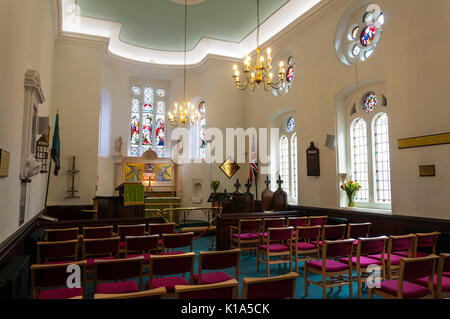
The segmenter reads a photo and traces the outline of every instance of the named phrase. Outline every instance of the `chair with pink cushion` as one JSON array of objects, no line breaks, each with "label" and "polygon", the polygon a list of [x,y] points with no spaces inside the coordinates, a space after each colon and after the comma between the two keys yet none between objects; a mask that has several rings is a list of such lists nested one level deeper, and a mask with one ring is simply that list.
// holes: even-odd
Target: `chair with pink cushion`
[{"label": "chair with pink cushion", "polygon": [[299,276],[297,272],[292,272],[284,275],[265,278],[243,278],[242,299],[295,299],[295,292],[296,280]]},{"label": "chair with pink cushion", "polygon": [[262,219],[240,219],[239,222],[238,227],[234,226],[229,226],[230,231],[231,249],[236,248],[240,249],[243,251],[245,250],[256,251],[259,241],[259,235],[262,231]]},{"label": "chair with pink cushion", "polygon": [[369,237],[370,229],[372,223],[368,222],[364,223],[350,223],[348,224],[347,233],[347,238],[354,238],[356,239],[354,243],[355,247],[358,243],[358,238],[362,237],[367,238]]},{"label": "chair with pink cushion", "polygon": [[113,226],[102,226],[98,227],[83,227],[82,230],[82,238],[87,239],[109,238],[113,237]]},{"label": "chair with pink cushion", "polygon": [[123,253],[125,252],[125,237],[130,236],[142,236],[146,234],[146,224],[140,224],[136,225],[117,225],[117,234],[120,238],[120,252]]},{"label": "chair with pink cushion", "polygon": [[[381,277],[384,281],[385,277],[385,249],[388,238],[387,236],[382,236],[378,237],[366,238],[359,237],[356,256],[351,258],[352,268],[356,270],[356,279],[358,287],[358,298],[362,299],[362,285],[368,281],[373,273],[374,267],[380,268]],[[367,256],[372,254],[379,254],[383,257],[380,259],[374,259]],[[348,263],[350,259],[347,257],[338,260],[343,263]],[[356,280],[354,276],[352,280]]]},{"label": "chair with pink cushion", "polygon": [[159,252],[158,245],[159,235],[146,235],[142,236],[125,236],[125,258],[133,258],[139,256],[144,256],[144,264],[148,265],[150,258],[151,253],[156,254]]},{"label": "chair with pink cushion", "polygon": [[308,216],[308,226],[317,226],[317,225],[321,226],[326,225],[328,217],[329,216]]},{"label": "chair with pink cushion", "polygon": [[[176,296],[175,291],[175,285],[187,285],[192,284],[193,276],[195,253],[190,251],[189,253],[177,255],[154,255],[150,260],[149,280],[148,280],[146,285],[147,289],[153,289],[161,287],[165,287],[167,291],[167,296]],[[185,273],[189,273],[189,281],[184,278]],[[182,274],[184,276],[173,276]],[[169,276],[167,277],[161,277],[163,276]]]},{"label": "chair with pink cushion", "polygon": [[210,284],[198,285],[176,285],[174,289],[175,289],[176,298],[181,299],[237,299],[238,295],[238,288],[239,282],[235,279],[229,279],[229,280],[222,282]]},{"label": "chair with pink cushion", "polygon": [[165,288],[164,287],[160,287],[155,289],[129,293],[117,294],[96,294],[94,295],[94,299],[133,299],[137,300],[156,299],[162,299],[166,294],[167,293]]},{"label": "chair with pink cushion", "polygon": [[65,241],[37,242],[37,265],[42,263],[47,264],[54,263],[65,263],[78,260],[78,255],[79,239]]},{"label": "chair with pink cushion", "polygon": [[[31,299],[60,299],[85,298],[86,280],[86,261],[77,261],[79,262],[74,262],[58,264],[38,265],[36,264],[31,266]],[[69,274],[67,271],[69,265],[75,265],[75,267],[80,267],[81,272],[80,273],[81,287],[67,287],[67,281]]]},{"label": "chair with pink cushion", "polygon": [[[403,256],[396,255],[398,252],[407,251],[409,257],[412,257],[413,246],[415,238],[415,234],[409,234],[407,235],[393,235],[389,236],[387,252],[384,257],[387,273],[387,277],[389,280],[392,279],[397,278],[398,274],[397,274],[400,267],[400,260]],[[381,254],[372,254],[368,256],[369,258],[381,260],[382,258]]]},{"label": "chair with pink cushion", "polygon": [[[415,233],[416,237],[414,241],[412,253],[412,257],[423,257],[427,256],[431,254],[436,254],[436,247],[438,238],[441,233],[439,232],[433,232],[429,233]],[[404,257],[408,257],[408,251],[407,250],[403,251],[398,251],[394,254]]]},{"label": "chair with pink cushion", "polygon": [[270,228],[275,228],[284,227],[285,221],[287,219],[283,218],[264,218],[263,221],[261,236],[267,236],[267,229]]},{"label": "chair with pink cushion", "polygon": [[95,260],[113,260],[119,258],[119,247],[120,237],[113,237],[111,238],[85,239],[83,239],[82,252],[82,259],[87,261],[87,272],[93,272],[95,267],[94,266]]},{"label": "chair with pink cushion", "polygon": [[[332,240],[343,240],[345,237],[345,233],[347,228],[347,224],[341,224],[339,225],[323,225],[322,228],[321,238],[319,242],[318,243],[319,246],[321,246],[323,241],[327,240],[331,241]],[[314,241],[311,243],[316,244]]]},{"label": "chair with pink cushion", "polygon": [[[438,299],[446,298],[450,298],[450,253],[441,253],[439,257],[439,263],[438,261],[437,271],[433,279],[434,297]],[[425,276],[421,278],[411,280],[412,283],[418,284],[428,288],[428,280],[429,278]]]},{"label": "chair with pink cushion", "polygon": [[[295,268],[298,273],[298,266],[299,262],[305,262],[320,259],[319,254],[319,248],[317,244],[319,240],[321,233],[322,226],[316,225],[318,226],[310,226],[296,227],[296,231],[295,240],[292,244],[293,248],[293,255],[295,263]],[[313,245],[312,241],[316,242]]]},{"label": "chair with pink cushion", "polygon": [[186,251],[177,251],[174,249],[178,248],[189,247],[191,253],[193,250],[193,240],[194,232],[185,232],[187,233],[164,234],[162,234],[161,254],[184,254]]},{"label": "chair with pink cushion", "polygon": [[288,217],[286,222],[286,226],[290,226],[294,227],[293,238],[295,237],[296,232],[295,228],[298,227],[303,227],[307,226],[308,222],[308,217]]},{"label": "chair with pink cushion", "polygon": [[79,230],[78,226],[73,228],[53,229],[46,229],[45,232],[45,240],[50,242],[59,241],[66,241],[75,240],[79,238]]},{"label": "chair with pink cushion", "polygon": [[199,255],[198,274],[194,275],[194,282],[197,284],[212,284],[227,281],[233,279],[231,276],[222,271],[209,272],[205,273],[202,271],[207,270],[221,270],[235,267],[235,279],[239,281],[239,268],[241,249],[232,249],[234,250],[214,251],[200,251]]},{"label": "chair with pink cushion", "polygon": [[[94,267],[94,282],[95,294],[116,294],[135,293],[142,290],[143,272],[143,267],[144,257],[138,257],[125,259],[107,260],[95,260]],[[139,278],[139,287],[135,280],[131,280],[131,279]]]},{"label": "chair with pink cushion", "polygon": [[[266,264],[267,268],[267,277],[270,277],[270,264],[277,264],[279,265],[289,263],[290,271],[292,271],[292,235],[294,228],[292,227],[281,227],[277,228],[267,228],[267,237],[261,236],[260,239],[260,243],[257,248],[257,273],[259,270],[259,263],[261,262]],[[277,257],[277,259],[272,259],[269,257]]]},{"label": "chair with pink cushion", "polygon": [[[344,239],[346,240],[327,241],[329,240],[324,241],[321,250],[321,260],[306,262],[304,270],[305,286],[305,298],[308,294],[308,287],[310,283],[322,287],[323,293],[323,298],[327,299],[327,288],[339,287],[339,292],[343,286],[348,285],[350,298],[353,298],[352,279],[352,261],[353,245],[354,239]],[[316,282],[308,279],[308,273],[311,272],[322,276],[322,280]],[[349,258],[349,263],[344,263],[333,259],[344,258]],[[330,280],[326,280],[329,276]]]},{"label": "chair with pink cushion", "polygon": [[[434,255],[429,255],[431,256],[416,258],[400,258],[399,275],[397,279],[382,281],[378,287],[369,288],[369,299],[373,299],[373,294],[377,295],[383,298],[394,299],[428,299],[433,298],[434,293],[433,288],[434,268],[438,256]],[[427,284],[425,287],[419,284],[415,283],[415,281],[425,277],[426,277]]]}]

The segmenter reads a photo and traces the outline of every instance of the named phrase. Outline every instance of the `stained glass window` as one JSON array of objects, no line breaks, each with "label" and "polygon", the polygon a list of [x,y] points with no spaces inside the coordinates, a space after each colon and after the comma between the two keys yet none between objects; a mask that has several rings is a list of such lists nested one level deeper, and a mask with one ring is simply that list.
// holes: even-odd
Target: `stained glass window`
[{"label": "stained glass window", "polygon": [[294,134],[291,138],[291,151],[292,181],[292,197],[296,199],[297,199],[298,195],[298,161],[297,157],[298,139],[297,134]]},{"label": "stained glass window", "polygon": [[159,97],[161,98],[165,96],[166,93],[165,90],[161,89],[158,89],[156,92],[158,96]]},{"label": "stained glass window", "polygon": [[288,195],[290,191],[290,184],[289,163],[289,144],[288,139],[286,136],[282,136],[280,140],[280,175],[283,182],[282,187],[283,191],[284,189]]},{"label": "stained glass window", "polygon": [[293,66],[292,66],[288,68],[286,75],[286,79],[288,82],[292,82],[294,78],[295,74],[295,70]]},{"label": "stained glass window", "polygon": [[360,38],[362,46],[367,46],[371,44],[375,37],[376,33],[376,29],[374,25],[370,25],[363,29],[363,30],[361,34],[361,38]]},{"label": "stained glass window", "polygon": [[375,118],[374,126],[375,156],[375,170],[376,200],[383,203],[392,201],[391,200],[390,166],[389,145],[388,120],[387,113],[383,113]]},{"label": "stained glass window", "polygon": [[368,92],[364,97],[362,103],[362,107],[365,112],[369,113],[374,110],[378,103],[378,99],[376,94],[373,92]]},{"label": "stained glass window", "polygon": [[139,87],[135,86],[133,86],[132,89],[132,93],[135,95],[140,95],[141,91]]},{"label": "stained glass window", "polygon": [[206,105],[205,101],[202,101],[198,106],[198,111],[200,115],[199,122],[197,126],[197,140],[196,142],[198,146],[198,157],[201,158],[205,158],[206,150]]},{"label": "stained glass window", "polygon": [[362,119],[358,119],[354,121],[351,129],[352,145],[352,159],[353,179],[361,184],[362,187],[358,193],[357,191],[356,201],[367,202],[369,199],[369,190],[368,167],[368,153],[367,130],[366,122]]},{"label": "stained glass window", "polygon": [[286,125],[286,131],[289,133],[293,131],[295,127],[295,122],[294,118],[290,117],[287,122]]}]

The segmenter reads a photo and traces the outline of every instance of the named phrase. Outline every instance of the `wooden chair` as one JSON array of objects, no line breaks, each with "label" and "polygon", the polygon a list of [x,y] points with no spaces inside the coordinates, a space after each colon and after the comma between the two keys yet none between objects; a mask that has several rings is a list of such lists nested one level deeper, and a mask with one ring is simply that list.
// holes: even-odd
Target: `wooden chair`
[{"label": "wooden chair", "polygon": [[[297,227],[304,227],[308,225],[308,217],[288,217],[286,222],[286,226],[290,226],[294,227],[294,229]],[[293,234],[294,238],[296,234],[296,231],[294,230]]]},{"label": "wooden chair", "polygon": [[146,224],[139,224],[137,225],[118,225],[117,228],[117,234],[120,238],[120,253],[124,253],[125,251],[125,237],[130,236],[142,236],[146,234]]},{"label": "wooden chair", "polygon": [[315,226],[319,225],[320,226],[326,225],[327,220],[328,216],[308,216],[308,226]]},{"label": "wooden chair", "polygon": [[213,272],[203,273],[203,270],[221,270],[230,268],[235,267],[235,279],[239,281],[239,268],[241,249],[232,249],[234,250],[214,251],[200,251],[199,255],[198,274],[194,275],[194,282],[197,284],[213,284],[221,282],[229,281],[233,278],[224,272],[220,271]]},{"label": "wooden chair", "polygon": [[[153,289],[161,287],[165,287],[167,291],[167,297],[176,296],[175,291],[175,285],[187,285],[192,284],[195,254],[194,252],[189,252],[189,253],[177,255],[155,255],[150,259],[149,270],[149,279],[147,282],[147,289]],[[189,281],[184,278],[185,273],[189,273]],[[171,277],[164,277],[154,278],[157,276],[169,276]],[[183,276],[172,276],[177,274],[183,274]]]},{"label": "wooden chair", "polygon": [[[377,266],[381,268],[381,276],[384,281],[385,277],[385,254],[386,242],[389,238],[386,236],[381,236],[379,237],[367,238],[359,237],[356,256],[351,258],[352,268],[356,269],[356,278],[352,277],[354,281],[356,279],[358,287],[358,298],[361,299],[362,297],[362,287],[363,283],[367,283],[367,279],[372,275],[371,269],[373,266]],[[374,259],[366,256],[371,254],[379,254],[383,257],[380,259]],[[347,257],[339,259],[343,263],[348,263],[350,259]]]},{"label": "wooden chair", "polygon": [[[323,298],[326,299],[327,295],[326,289],[328,288],[339,287],[339,292],[342,286],[349,285],[349,295],[351,299],[353,296],[352,281],[352,262],[351,264],[353,249],[353,245],[354,239],[344,239],[346,240],[324,241],[322,247],[321,260],[306,262],[304,270],[305,288],[305,298],[308,294],[308,287],[310,283],[322,287],[323,293]],[[308,279],[308,271],[322,276],[322,281],[315,282]],[[333,259],[347,257],[348,257],[350,261],[346,264]],[[330,280],[326,279],[330,276]]]},{"label": "wooden chair", "polygon": [[[431,256],[416,258],[401,258],[400,263],[398,280],[389,280],[381,282],[379,288],[369,288],[369,299],[373,299],[373,294],[377,295],[383,298],[396,299],[428,299],[433,298],[434,293],[433,288],[434,268],[438,256],[434,255],[429,255]],[[414,283],[413,281],[427,276],[427,287]]]},{"label": "wooden chair", "polygon": [[113,226],[102,226],[98,227],[83,227],[82,230],[82,238],[85,239],[94,239],[105,238],[109,238],[113,237]]},{"label": "wooden chair", "polygon": [[283,218],[264,218],[263,221],[262,231],[260,235],[263,236],[267,236],[267,229],[270,228],[277,228],[284,227],[285,221],[287,219]]},{"label": "wooden chair", "polygon": [[[434,297],[438,299],[446,298],[450,298],[450,253],[441,253],[439,257],[439,263],[438,261],[437,271],[433,279]],[[411,280],[411,282],[428,288],[428,280],[429,278],[425,276],[421,278]]]},{"label": "wooden chair", "polygon": [[136,292],[132,293],[116,294],[96,294],[94,295],[94,299],[138,299],[136,300],[143,299],[159,299],[163,298],[166,294],[166,289],[163,287],[162,287],[154,289]]},{"label": "wooden chair", "polygon": [[239,282],[235,279],[229,279],[229,280],[222,282],[210,284],[198,285],[176,285],[174,289],[177,298],[182,299],[238,299],[238,288]]},{"label": "wooden chair", "polygon": [[175,228],[176,224],[174,223],[167,223],[155,224],[152,223],[148,224],[148,231],[149,235],[155,235],[170,234],[175,233]]},{"label": "wooden chair", "polygon": [[259,243],[259,235],[262,231],[262,219],[240,219],[239,222],[238,227],[234,226],[229,226],[230,232],[231,249],[236,248],[240,249],[243,251],[245,250],[256,251]]},{"label": "wooden chair", "polygon": [[193,249],[193,240],[194,232],[188,232],[186,233],[166,234],[162,234],[161,254],[185,254],[185,251],[175,251],[176,248],[190,247],[190,253]]},{"label": "wooden chair", "polygon": [[[412,253],[412,257],[423,257],[427,256],[431,254],[436,254],[436,248],[438,236],[442,233],[438,232],[432,232],[430,233],[416,233],[415,236]],[[409,257],[409,250],[403,251],[396,251],[395,254],[402,257]]]},{"label": "wooden chair", "polygon": [[120,237],[113,237],[111,238],[87,239],[83,239],[82,252],[82,259],[87,261],[87,272],[93,272],[95,267],[95,260],[113,260],[119,258],[119,247]]},{"label": "wooden chair", "polygon": [[76,227],[75,228],[53,229],[46,229],[45,232],[45,241],[53,242],[58,241],[67,241],[74,240],[78,239],[79,235],[79,229],[80,228]]},{"label": "wooden chair", "polygon": [[[60,264],[34,265],[31,266],[31,299],[67,299],[80,298],[84,299],[86,296],[86,261],[80,261],[74,262]],[[71,288],[67,287],[67,279],[69,275],[66,268],[70,265],[75,265],[81,268],[81,288]],[[65,287],[63,288],[48,289],[42,290],[44,288],[53,288],[56,287]]]},{"label": "wooden chair", "polygon": [[[290,271],[292,271],[292,235],[294,228],[292,227],[281,227],[277,228],[268,228],[267,233],[267,237],[261,237],[260,244],[257,248],[257,273],[259,270],[259,263],[261,262],[267,264],[267,277],[271,276],[270,275],[270,264],[277,264],[279,265],[289,263]],[[269,258],[274,256],[278,259],[272,260]],[[273,244],[272,242],[282,242],[283,243]],[[261,258],[265,256],[265,259]]]},{"label": "wooden chair", "polygon": [[125,236],[125,258],[132,258],[140,256],[144,257],[144,265],[148,265],[150,259],[151,253],[158,254],[159,250],[158,245],[159,235],[146,235],[142,236]]},{"label": "wooden chair", "polygon": [[296,280],[299,276],[297,272],[292,272],[284,275],[265,278],[244,278],[243,282],[242,299],[284,299],[288,298],[293,299],[295,298],[295,292]]},{"label": "wooden chair", "polygon": [[354,238],[356,239],[354,243],[355,247],[358,243],[358,238],[362,237],[367,238],[369,238],[370,228],[372,224],[373,223],[367,222],[365,223],[350,223],[348,224],[347,233],[347,238]]},{"label": "wooden chair", "polygon": [[[95,260],[94,265],[95,269],[94,276],[94,288],[96,294],[117,294],[134,293],[142,290],[143,272],[143,267],[144,257],[138,257],[125,259],[107,260]],[[139,287],[135,280],[129,280],[129,279],[139,278]],[[113,282],[97,283],[100,281],[115,281]]]},{"label": "wooden chair", "polygon": [[[415,237],[414,233],[409,235],[389,236],[387,253],[384,258],[387,270],[387,278],[390,280],[398,277],[397,272],[400,267],[400,259],[403,257],[396,254],[397,252],[408,251],[408,257],[412,257],[413,246]],[[382,256],[379,254],[372,254],[368,256],[369,258],[381,260]]]},{"label": "wooden chair", "polygon": [[78,252],[79,242],[77,238],[76,240],[64,241],[42,242],[37,242],[37,264],[45,263],[68,263],[74,261],[78,261]]},{"label": "wooden chair", "polygon": [[[320,241],[318,243],[319,246],[321,246],[323,241],[328,240],[341,240],[345,239],[345,234],[347,226],[346,224],[341,224],[339,225],[323,225],[322,228],[322,232]],[[312,243],[315,244],[314,240]]]},{"label": "wooden chair", "polygon": [[[293,255],[295,263],[295,268],[298,273],[298,262],[305,262],[320,259],[319,254],[319,248],[317,244],[319,241],[320,236],[322,227],[318,225],[316,226],[310,226],[296,227],[295,241],[296,242],[292,243],[293,249]],[[311,241],[316,242],[312,245]]]}]

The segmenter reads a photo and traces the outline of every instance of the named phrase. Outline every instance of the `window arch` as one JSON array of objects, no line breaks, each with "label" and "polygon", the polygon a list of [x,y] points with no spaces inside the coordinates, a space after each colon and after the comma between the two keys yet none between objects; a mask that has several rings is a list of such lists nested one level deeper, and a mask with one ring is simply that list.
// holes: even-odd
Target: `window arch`
[{"label": "window arch", "polygon": [[298,138],[296,133],[294,133],[291,138],[291,162],[292,184],[292,198],[297,201],[298,201],[298,156],[297,152],[298,146]]},{"label": "window arch", "polygon": [[289,158],[289,144],[287,136],[283,135],[280,140],[279,146],[280,154],[280,175],[283,182],[282,188],[283,188],[289,196],[290,193],[290,187]]}]

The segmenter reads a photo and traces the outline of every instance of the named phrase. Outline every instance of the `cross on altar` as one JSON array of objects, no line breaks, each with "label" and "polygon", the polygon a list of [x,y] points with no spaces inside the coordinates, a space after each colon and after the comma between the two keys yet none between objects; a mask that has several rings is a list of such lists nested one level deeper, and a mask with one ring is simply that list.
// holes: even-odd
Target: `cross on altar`
[{"label": "cross on altar", "polygon": [[245,185],[247,189],[247,192],[250,192],[250,188],[252,187],[252,184],[249,178],[247,182]]},{"label": "cross on altar", "polygon": [[271,183],[271,181],[270,181],[268,176],[267,176],[265,181],[264,182],[267,188],[268,187],[269,187]]},{"label": "cross on altar", "polygon": [[281,180],[281,176],[279,174],[279,177],[277,181],[277,183],[279,187],[280,188],[281,188],[281,184],[284,182]]},{"label": "cross on altar", "polygon": [[237,179],[236,183],[234,185],[236,188],[236,192],[239,192],[239,190],[241,186],[240,182],[239,184],[239,179]]}]

